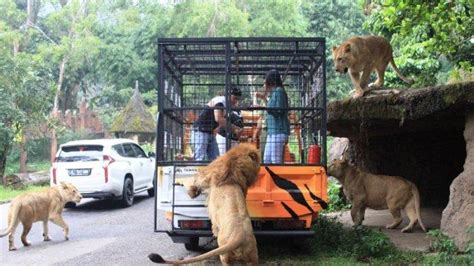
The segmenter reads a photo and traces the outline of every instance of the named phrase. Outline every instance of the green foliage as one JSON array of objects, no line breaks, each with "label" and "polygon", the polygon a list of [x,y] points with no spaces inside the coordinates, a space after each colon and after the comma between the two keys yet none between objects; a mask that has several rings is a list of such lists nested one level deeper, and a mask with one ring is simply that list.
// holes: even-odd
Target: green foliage
[{"label": "green foliage", "polygon": [[328,191],[329,203],[328,208],[325,212],[333,212],[350,208],[350,203],[341,195],[342,191],[342,187],[337,181],[329,180],[328,183]]},{"label": "green foliage", "polygon": [[337,46],[347,39],[355,35],[362,35],[368,32],[363,27],[366,17],[363,15],[361,1],[323,0],[313,0],[306,3],[304,7],[304,14],[309,18],[310,24],[308,30],[309,36],[326,37],[326,47],[327,87],[327,92],[329,100],[341,99],[347,96],[352,89],[352,84],[348,75],[341,75],[333,70],[334,66],[332,58],[332,47]]},{"label": "green foliage", "polygon": [[[440,56],[444,56],[458,68],[469,70],[473,65],[472,55],[474,48],[471,41],[474,24],[472,13],[472,1],[467,0],[451,1],[433,1],[411,0],[396,1],[392,0],[378,0],[373,2],[369,7],[372,11],[365,25],[367,29],[377,34],[383,35],[389,39],[395,51],[396,63],[403,72],[414,76],[416,81],[414,87],[437,84],[437,76],[443,66],[439,63]],[[391,72],[387,77],[387,85],[403,85]]]},{"label": "green foliage", "polygon": [[[425,261],[430,264],[443,264],[464,265],[468,265],[473,262],[474,254],[468,249],[466,254],[460,254],[459,250],[452,239],[445,235],[438,229],[434,230],[430,230],[427,234],[432,238],[431,245],[431,251],[436,252],[436,253],[426,258]],[[469,231],[465,233],[469,233]]]},{"label": "green foliage", "polygon": [[337,221],[335,217],[331,218],[321,216],[314,225],[314,229],[316,233],[315,240],[312,244],[316,249],[334,252],[355,258],[360,261],[368,261],[373,258],[379,258],[391,255],[394,256],[397,252],[396,248],[392,244],[387,236],[380,232],[362,226],[350,228],[344,228],[342,224]]},{"label": "green foliage", "polygon": [[26,189],[19,190],[9,189],[11,188],[6,188],[0,185],[0,202],[1,202],[13,199],[15,197],[26,192],[34,192],[43,190],[43,189],[48,186],[36,186],[31,185],[26,187]]}]

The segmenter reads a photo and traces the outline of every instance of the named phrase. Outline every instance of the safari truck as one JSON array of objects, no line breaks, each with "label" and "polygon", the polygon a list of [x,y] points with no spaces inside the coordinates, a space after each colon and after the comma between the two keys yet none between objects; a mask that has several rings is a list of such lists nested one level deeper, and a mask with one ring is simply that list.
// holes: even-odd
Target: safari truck
[{"label": "safari truck", "polygon": [[[223,110],[226,132],[233,132],[231,114],[240,114],[242,124],[238,134],[225,133],[225,150],[229,150],[234,142],[250,142],[257,146],[264,156],[267,128],[265,118],[270,108],[256,95],[263,92],[264,76],[269,70],[277,70],[282,78],[288,101],[288,108],[272,108],[287,111],[290,124],[290,134],[284,149],[283,164],[262,164],[257,181],[249,190],[246,198],[248,209],[256,235],[307,237],[314,235],[311,227],[321,210],[327,207],[326,142],[325,40],[321,38],[166,38],[158,40],[158,106],[156,152],[155,232],[166,233],[177,243],[184,243],[187,249],[192,250],[198,248],[199,238],[212,236],[211,224],[207,214],[205,193],[191,200],[183,186],[183,180],[190,179],[199,169],[211,163],[208,158],[196,160],[196,147],[202,139],[196,137],[196,131],[202,130],[197,122],[206,110]],[[239,104],[231,104],[231,94],[236,86],[241,93]],[[217,96],[223,97],[223,105],[213,105],[209,102]],[[216,129],[212,128],[207,133],[214,135],[223,125]],[[157,222],[164,216],[168,223]]]}]

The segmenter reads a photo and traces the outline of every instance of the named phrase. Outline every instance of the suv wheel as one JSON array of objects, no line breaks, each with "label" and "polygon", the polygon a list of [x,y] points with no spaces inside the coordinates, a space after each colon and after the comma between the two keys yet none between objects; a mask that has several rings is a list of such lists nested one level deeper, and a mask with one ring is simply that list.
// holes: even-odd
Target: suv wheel
[{"label": "suv wheel", "polygon": [[149,196],[152,197],[155,195],[156,179],[156,173],[154,174],[153,183],[153,187],[147,190]]},{"label": "suv wheel", "polygon": [[67,202],[64,207],[67,208],[71,209],[76,207],[78,205],[74,202]]},{"label": "suv wheel", "polygon": [[133,181],[130,177],[126,177],[124,181],[124,185],[122,195],[122,204],[124,207],[128,207],[132,205],[134,200],[134,194]]},{"label": "suv wheel", "polygon": [[198,251],[199,249],[199,237],[190,237],[189,239],[189,243],[185,243],[184,245],[186,250],[191,251]]},{"label": "suv wheel", "polygon": [[154,191],[154,187],[153,187],[149,189],[148,188],[147,192],[149,196],[150,197],[154,197],[155,192]]}]

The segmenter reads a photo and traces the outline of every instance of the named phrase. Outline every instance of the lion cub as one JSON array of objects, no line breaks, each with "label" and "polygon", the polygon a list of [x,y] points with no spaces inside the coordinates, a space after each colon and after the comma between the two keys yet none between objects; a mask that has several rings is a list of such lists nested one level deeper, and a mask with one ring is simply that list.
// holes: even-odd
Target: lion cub
[{"label": "lion cub", "polygon": [[48,220],[62,227],[64,231],[66,241],[68,237],[69,230],[68,226],[64,221],[61,214],[66,203],[71,202],[79,203],[82,197],[75,187],[71,184],[61,182],[59,186],[51,187],[39,192],[30,192],[20,195],[13,199],[10,206],[8,216],[8,227],[5,231],[0,233],[0,238],[8,234],[9,238],[9,251],[16,250],[14,243],[14,235],[16,228],[20,222],[23,224],[23,232],[21,236],[21,240],[24,246],[32,245],[27,240],[27,236],[34,222],[42,221],[44,231],[43,236],[45,242],[50,240],[48,233]]},{"label": "lion cub", "polygon": [[[395,64],[393,57],[391,44],[382,37],[376,36],[357,36],[349,39],[337,47],[332,47],[332,54],[336,71],[342,73],[349,73],[355,89],[356,93],[353,97],[359,97],[364,95],[365,89],[369,86],[378,89],[382,87],[384,82],[384,73],[389,63],[390,63],[398,76],[404,81],[409,84],[413,83],[413,80],[403,76]],[[370,73],[376,71],[378,79],[374,83],[369,85]]]},{"label": "lion cub", "polygon": [[398,227],[403,220],[400,210],[404,209],[410,221],[410,223],[400,232],[408,232],[412,230],[417,221],[418,221],[422,229],[427,232],[422,222],[420,214],[420,199],[418,190],[415,184],[401,177],[395,176],[377,175],[364,172],[352,166],[346,160],[333,160],[328,169],[328,174],[335,177],[342,185],[345,194],[352,203],[351,214],[352,219],[355,225],[361,225],[363,220],[366,207],[377,210],[389,209],[394,218],[394,222],[385,227],[391,229]]}]

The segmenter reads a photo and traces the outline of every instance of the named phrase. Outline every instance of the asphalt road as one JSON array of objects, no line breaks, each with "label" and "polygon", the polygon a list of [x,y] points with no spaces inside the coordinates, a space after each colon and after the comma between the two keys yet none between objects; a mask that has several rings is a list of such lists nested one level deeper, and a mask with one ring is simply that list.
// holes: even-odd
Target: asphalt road
[{"label": "asphalt road", "polygon": [[[15,236],[16,251],[8,251],[8,237],[0,238],[0,265],[7,265],[148,265],[153,265],[146,256],[153,251],[172,259],[197,255],[186,250],[183,244],[174,244],[166,234],[153,232],[154,214],[154,198],[150,198],[144,193],[136,196],[134,205],[129,208],[122,208],[117,206],[113,202],[90,200],[80,204],[75,209],[66,209],[63,214],[64,219],[70,228],[69,242],[64,240],[62,229],[50,222],[49,230],[52,241],[44,242],[42,236],[42,222],[36,222],[28,236],[28,240],[33,244],[28,247],[24,247],[21,242],[20,237],[22,230],[22,225],[18,227]],[[9,204],[1,204],[0,209],[0,230],[7,228],[7,215]],[[158,220],[159,224],[166,224],[165,216],[161,215]]]}]

